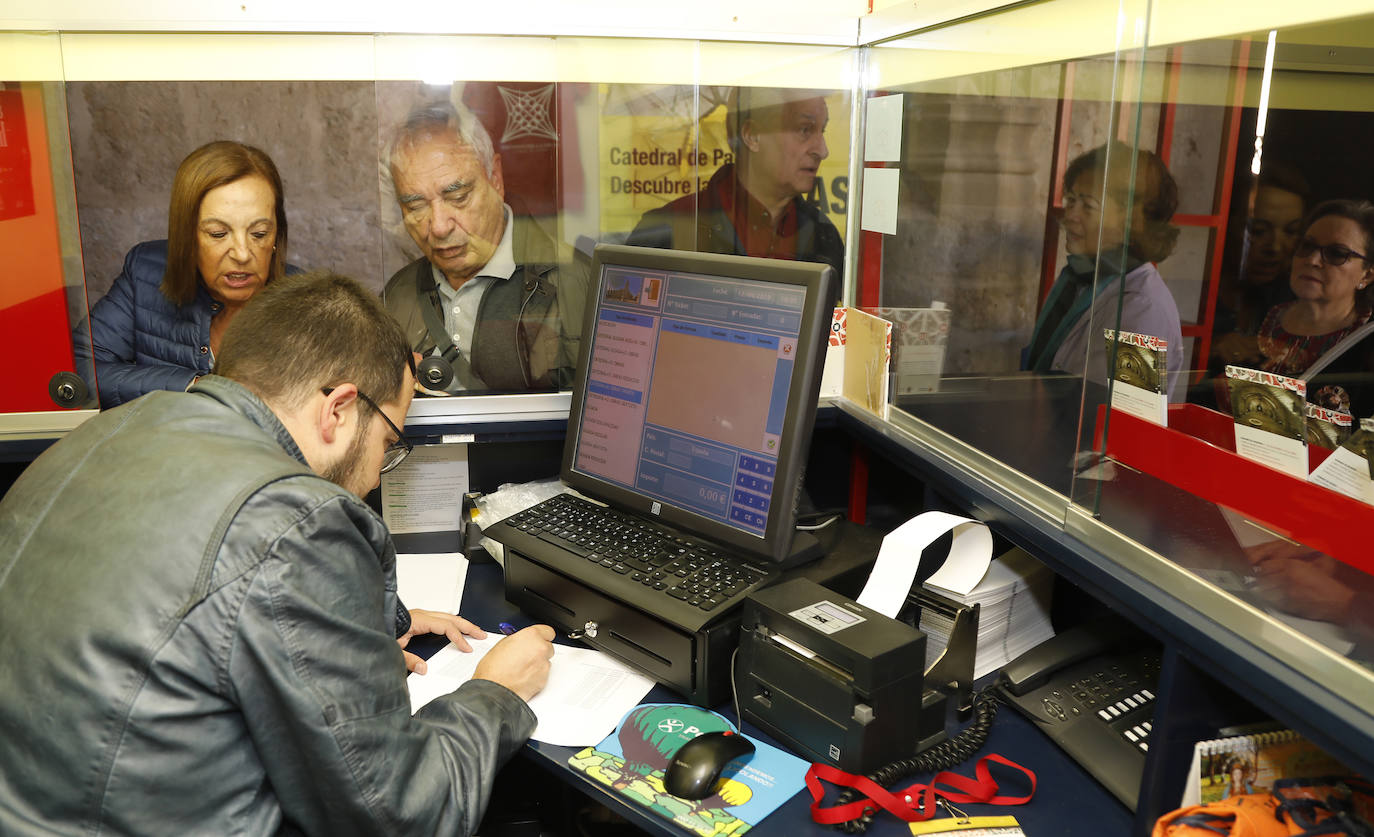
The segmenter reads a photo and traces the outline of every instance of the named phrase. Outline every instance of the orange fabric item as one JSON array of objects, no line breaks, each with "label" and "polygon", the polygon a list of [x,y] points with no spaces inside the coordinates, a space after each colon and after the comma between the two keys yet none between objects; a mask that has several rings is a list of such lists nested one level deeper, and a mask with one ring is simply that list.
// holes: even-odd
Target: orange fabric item
[{"label": "orange fabric item", "polygon": [[1234,837],[1289,837],[1300,832],[1293,829],[1278,816],[1278,800],[1268,793],[1259,793],[1233,796],[1216,802],[1179,809],[1163,816],[1156,823],[1151,837],[1215,837],[1219,834]]}]

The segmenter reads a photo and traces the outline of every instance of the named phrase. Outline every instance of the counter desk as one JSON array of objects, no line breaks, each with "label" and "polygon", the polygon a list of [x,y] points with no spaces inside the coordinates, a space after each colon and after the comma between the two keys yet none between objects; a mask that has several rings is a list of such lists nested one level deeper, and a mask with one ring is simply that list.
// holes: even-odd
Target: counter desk
[{"label": "counter desk", "polygon": [[[999,711],[986,744],[979,754],[998,753],[1036,772],[1038,782],[1033,800],[1025,806],[1007,807],[980,805],[961,806],[971,815],[1014,815],[1029,834],[1074,837],[1108,834],[1125,834],[1130,830],[1131,813],[1019,713],[1005,706]],[[665,837],[680,837],[686,832],[627,802],[568,766],[568,761],[579,748],[552,745],[531,741],[517,757],[537,766],[587,799],[606,807],[643,831]],[[500,566],[494,563],[471,564],[463,597],[461,614],[487,628],[504,620],[522,628],[530,621],[505,600]],[[803,789],[750,831],[762,835],[835,835],[834,828],[813,823],[810,813],[811,796]],[[889,814],[880,811],[868,833],[880,837],[910,833],[905,824]],[[655,686],[646,697],[644,703],[681,703],[682,697],[662,686]],[[1010,783],[1007,792],[1023,792],[1025,782],[1008,769],[996,775]],[[748,735],[777,746],[776,742],[746,721],[742,730]],[[973,760],[951,769],[963,775],[973,776]],[[714,711],[735,722],[734,708],[725,704]],[[426,656],[443,643],[431,641],[424,646]],[[902,782],[901,786],[928,777],[914,776]],[[957,733],[957,722],[949,731]]]}]

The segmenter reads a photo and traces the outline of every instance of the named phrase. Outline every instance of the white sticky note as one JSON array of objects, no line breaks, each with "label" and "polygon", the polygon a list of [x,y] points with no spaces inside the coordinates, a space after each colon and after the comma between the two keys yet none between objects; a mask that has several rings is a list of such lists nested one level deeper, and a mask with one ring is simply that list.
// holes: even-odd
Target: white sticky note
[{"label": "white sticky note", "polygon": [[861,223],[862,229],[891,235],[896,233],[899,171],[894,169],[864,168]]},{"label": "white sticky note", "polygon": [[904,97],[901,93],[884,96],[877,96],[866,100],[865,137],[864,161],[871,162],[901,161],[901,151],[903,102]]}]

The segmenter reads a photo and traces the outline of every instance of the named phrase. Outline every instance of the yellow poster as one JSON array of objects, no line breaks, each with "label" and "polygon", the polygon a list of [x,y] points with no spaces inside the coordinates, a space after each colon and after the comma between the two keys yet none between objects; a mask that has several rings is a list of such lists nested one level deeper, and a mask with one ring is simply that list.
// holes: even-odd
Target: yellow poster
[{"label": "yellow poster", "polygon": [[[604,237],[630,233],[646,211],[700,191],[721,166],[735,162],[726,133],[726,103],[730,87],[600,84],[598,92],[600,99],[599,153],[600,228]],[[800,197],[823,213],[843,236],[848,208],[849,106],[847,93],[839,90],[824,97],[830,118],[824,132],[828,155],[820,162],[811,190]]]}]

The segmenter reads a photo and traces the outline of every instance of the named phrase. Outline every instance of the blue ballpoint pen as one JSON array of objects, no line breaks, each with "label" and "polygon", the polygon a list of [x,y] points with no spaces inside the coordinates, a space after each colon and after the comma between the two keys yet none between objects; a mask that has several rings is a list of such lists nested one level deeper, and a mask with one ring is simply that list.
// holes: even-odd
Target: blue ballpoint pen
[{"label": "blue ballpoint pen", "polygon": [[503,634],[508,635],[515,634],[516,630],[510,623],[504,622],[499,623],[499,628]]}]

